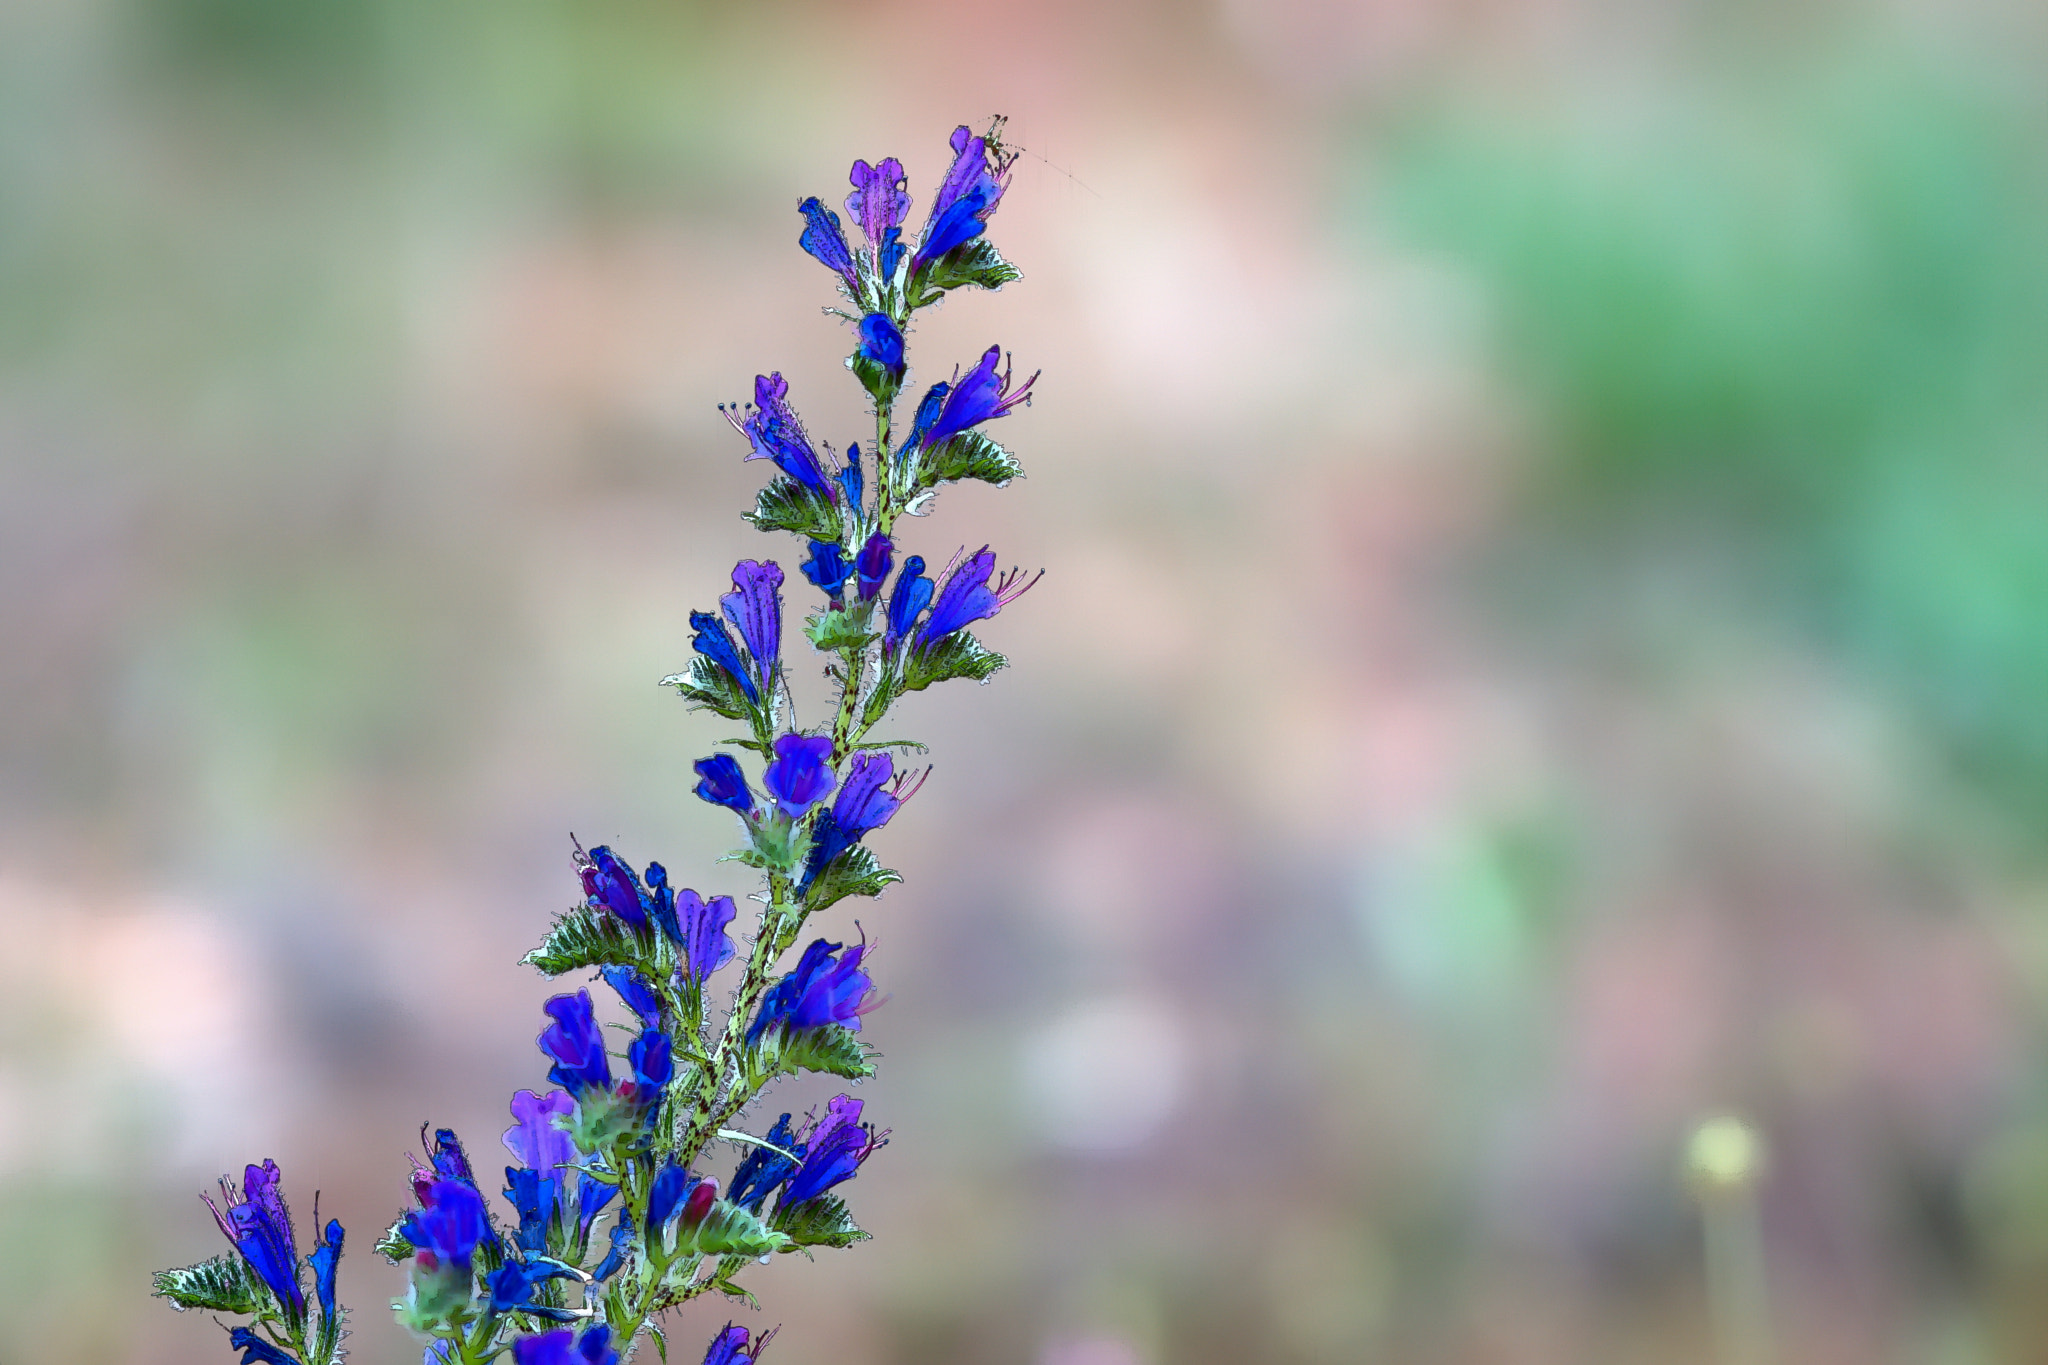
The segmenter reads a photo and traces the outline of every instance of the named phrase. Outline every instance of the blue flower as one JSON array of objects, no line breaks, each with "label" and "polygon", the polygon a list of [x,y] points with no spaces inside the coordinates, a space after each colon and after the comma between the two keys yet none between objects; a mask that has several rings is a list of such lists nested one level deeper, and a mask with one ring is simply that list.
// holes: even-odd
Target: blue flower
[{"label": "blue flower", "polygon": [[914,417],[910,434],[898,448],[899,460],[906,460],[924,441],[937,422],[952,388],[950,383],[942,380],[931,386],[920,402]]},{"label": "blue flower", "polygon": [[[911,204],[904,168],[896,158],[890,157],[871,167],[865,160],[855,160],[848,178],[854,190],[845,201],[847,216],[860,225],[867,240],[879,255],[893,239],[890,234],[893,229],[900,236],[900,226]],[[880,274],[885,281],[895,274],[892,265],[880,263]]]},{"label": "blue flower", "polygon": [[230,1349],[243,1351],[241,1365],[301,1365],[297,1358],[259,1336],[251,1327],[238,1326],[230,1330]]},{"label": "blue flower", "polygon": [[628,1047],[627,1059],[634,1079],[620,1088],[621,1097],[650,1108],[659,1101],[661,1093],[673,1079],[673,1042],[670,1034],[650,1027],[642,1031]]},{"label": "blue flower", "polygon": [[317,1296],[321,1306],[323,1323],[338,1325],[336,1302],[336,1273],[342,1252],[345,1230],[338,1220],[331,1219],[307,1260],[314,1273]]},{"label": "blue flower", "polygon": [[453,1180],[434,1181],[424,1193],[424,1206],[409,1213],[399,1224],[398,1233],[415,1248],[420,1268],[430,1273],[447,1268],[465,1277],[469,1272],[476,1247],[491,1236],[481,1196],[472,1185]]},{"label": "blue flower", "polygon": [[556,1321],[575,1321],[578,1315],[566,1309],[537,1306],[532,1303],[533,1291],[538,1284],[551,1279],[573,1278],[575,1273],[566,1267],[534,1261],[508,1261],[488,1278],[490,1312],[499,1313],[520,1311]]},{"label": "blue flower", "polygon": [[981,235],[1004,191],[1011,158],[989,155],[987,138],[974,136],[965,125],[956,129],[949,140],[956,156],[933,200],[920,245],[912,263],[912,270]]},{"label": "blue flower", "polygon": [[862,318],[859,325],[861,340],[857,354],[884,369],[899,383],[906,369],[904,338],[895,323],[885,314],[871,311]]},{"label": "blue flower", "polygon": [[787,734],[777,738],[774,745],[776,758],[770,762],[764,775],[764,785],[779,810],[791,819],[801,818],[815,803],[831,792],[838,779],[828,764],[833,746],[830,737]]},{"label": "blue flower", "polygon": [[809,557],[801,567],[804,576],[837,603],[841,596],[845,582],[854,570],[839,543],[812,539],[809,546]]},{"label": "blue flower", "polygon": [[640,1019],[646,1027],[656,1027],[660,1022],[660,1000],[652,988],[634,967],[621,964],[610,964],[601,968],[601,975],[614,989],[625,1003]]},{"label": "blue flower", "polygon": [[861,1014],[874,1007],[869,1001],[875,987],[860,965],[868,947],[864,942],[847,950],[843,959],[832,957],[844,946],[821,938],[813,941],[806,949],[795,970],[779,979],[765,994],[757,1016],[746,1037],[750,1045],[769,1029],[777,1026],[793,1031],[833,1024],[859,1031]]},{"label": "blue flower", "polygon": [[827,1115],[809,1135],[805,1160],[782,1194],[777,1207],[795,1207],[854,1176],[866,1159],[886,1141],[886,1134],[877,1135],[870,1126],[859,1124],[863,1101],[842,1094],[829,1102]]},{"label": "blue flower", "polygon": [[858,444],[849,445],[846,467],[838,475],[838,483],[850,507],[857,509],[862,505],[864,490],[864,480],[860,464]]},{"label": "blue flower", "polygon": [[730,896],[718,896],[705,900],[686,888],[679,901],[682,932],[681,959],[677,974],[700,985],[714,972],[732,959],[736,950],[727,928],[736,916],[736,905]]},{"label": "blue flower", "polygon": [[708,658],[736,681],[750,702],[758,702],[759,693],[723,621],[710,612],[691,611],[690,623],[695,633],[692,638],[692,649]]},{"label": "blue flower", "polygon": [[[925,446],[935,446],[985,421],[1002,417],[1015,407],[1028,401],[1030,390],[1038,376],[1036,372],[1017,389],[1011,390],[1011,369],[1006,359],[1000,376],[995,368],[1002,355],[999,346],[990,346],[974,369],[953,383],[949,391],[942,395],[943,403],[934,421],[924,430],[921,440]],[[924,409],[921,403],[919,417],[923,417]],[[932,401],[929,391],[925,402]]]},{"label": "blue flower", "polygon": [[609,1278],[622,1267],[628,1254],[633,1248],[635,1230],[630,1216],[622,1211],[611,1231],[611,1246],[604,1258],[593,1272],[593,1278],[601,1282]]},{"label": "blue flower", "polygon": [[695,789],[696,794],[710,803],[729,807],[743,816],[751,815],[754,807],[754,799],[737,761],[727,754],[717,754],[697,762],[693,767],[701,779]]},{"label": "blue flower", "polygon": [[774,561],[741,560],[731,573],[735,591],[720,597],[722,613],[739,631],[756,669],[754,677],[763,693],[772,693],[778,664],[781,629],[781,607],[780,588],[785,575]]},{"label": "blue flower", "polygon": [[292,1322],[302,1321],[306,1306],[292,1223],[281,1192],[281,1173],[274,1160],[267,1159],[260,1165],[247,1165],[240,1193],[223,1176],[219,1182],[225,1212],[202,1194],[219,1227],[254,1272],[274,1294]]},{"label": "blue flower", "polygon": [[579,1338],[568,1328],[516,1339],[512,1343],[513,1365],[617,1365],[619,1353],[611,1347],[611,1330],[607,1324],[586,1327]]},{"label": "blue flower", "polygon": [[729,1201],[758,1213],[764,1201],[800,1167],[806,1148],[796,1137],[790,1123],[791,1115],[785,1112],[765,1136],[767,1146],[751,1145],[734,1172]]},{"label": "blue flower", "polygon": [[804,888],[834,859],[868,832],[887,823],[902,803],[899,796],[883,788],[895,777],[893,761],[887,753],[865,753],[855,757],[832,808],[815,822],[803,883]]},{"label": "blue flower", "polygon": [[573,994],[558,995],[545,1002],[544,1011],[555,1021],[538,1036],[538,1046],[553,1062],[548,1079],[578,1099],[590,1089],[609,1090],[612,1082],[609,1059],[588,991],[579,990]]},{"label": "blue flower", "polygon": [[745,1327],[730,1323],[713,1339],[703,1365],[753,1365],[779,1328],[763,1333],[753,1345],[751,1354],[748,1353],[749,1333]]},{"label": "blue flower", "polygon": [[543,1253],[547,1250],[548,1234],[553,1225],[558,1199],[559,1180],[555,1175],[532,1169],[507,1166],[505,1170],[507,1185],[503,1193],[521,1216],[516,1238],[519,1246],[529,1252]]},{"label": "blue flower", "polygon": [[865,542],[855,561],[858,597],[862,601],[872,600],[878,593],[890,570],[893,556],[893,545],[889,537],[876,531]]},{"label": "blue flower", "polygon": [[926,563],[921,556],[911,555],[904,561],[887,606],[887,623],[884,635],[885,647],[893,650],[897,644],[910,630],[916,619],[930,601],[935,590],[932,580],[922,575]]},{"label": "blue flower", "polygon": [[839,274],[850,290],[857,287],[854,263],[837,214],[825,208],[817,197],[813,196],[802,201],[798,208],[808,222],[798,242],[806,252]]},{"label": "blue flower", "polygon": [[471,1163],[457,1136],[452,1129],[435,1130],[432,1144],[427,1148],[432,1169],[440,1178],[458,1180],[477,1189],[477,1184]]},{"label": "blue flower", "polygon": [[993,554],[985,547],[958,564],[936,596],[929,616],[916,638],[919,646],[928,646],[974,621],[991,617],[1035,584],[1037,576],[1024,581],[1021,570],[1008,571],[993,587],[988,583],[995,561]]},{"label": "blue flower", "polygon": [[742,416],[737,408],[720,407],[730,423],[749,439],[752,449],[747,459],[770,458],[784,474],[829,500],[834,499],[835,491],[802,425],[787,402],[788,385],[779,373],[756,377],[756,403]]}]

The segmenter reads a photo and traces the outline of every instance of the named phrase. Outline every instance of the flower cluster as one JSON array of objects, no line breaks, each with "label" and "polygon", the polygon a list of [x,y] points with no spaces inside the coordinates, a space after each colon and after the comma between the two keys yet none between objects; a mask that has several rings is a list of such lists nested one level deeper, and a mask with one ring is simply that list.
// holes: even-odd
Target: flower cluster
[{"label": "flower cluster", "polygon": [[[869,847],[930,774],[899,769],[895,750],[921,747],[868,736],[902,696],[956,677],[984,681],[1005,662],[969,633],[1037,581],[962,546],[936,575],[900,541],[904,517],[924,515],[942,485],[970,478],[1002,486],[1021,471],[985,429],[1028,401],[1035,375],[1018,383],[1000,346],[928,386],[901,423],[895,405],[910,375],[907,339],[914,315],[962,286],[995,289],[1017,276],[986,235],[1014,162],[997,137],[962,128],[915,239],[905,237],[913,202],[899,161],[853,162],[844,219],[815,196],[801,201],[799,245],[835,276],[853,349],[846,362],[870,398],[874,433],[839,453],[807,432],[780,372],[756,376],[753,403],[725,411],[753,458],[774,466],[748,520],[800,538],[803,634],[821,658],[832,700],[815,725],[799,725],[784,637],[789,579],[775,559],[739,559],[715,610],[690,611],[689,668],[664,680],[694,707],[743,724],[746,734],[694,764],[694,794],[737,817],[740,845],[730,857],[759,874],[761,911],[743,961],[733,935],[735,897],[674,886],[659,861],[638,869],[605,844],[572,854],[581,896],[525,960],[550,978],[581,974],[588,982],[546,999],[537,1043],[549,1086],[512,1095],[503,1182],[482,1178],[455,1132],[435,1129],[413,1162],[409,1205],[377,1242],[377,1251],[409,1268],[397,1318],[425,1341],[424,1365],[477,1365],[506,1356],[516,1365],[618,1365],[661,1313],[707,1293],[752,1303],[737,1277],[758,1259],[865,1240],[841,1195],[887,1138],[844,1093],[799,1122],[787,1112],[757,1136],[745,1116],[777,1077],[808,1070],[857,1081],[873,1072],[861,1019],[878,1005],[870,945],[814,936],[785,970],[810,918],[848,896],[874,896],[898,878]],[[264,1162],[208,1203],[233,1253],[157,1276],[157,1292],[178,1305],[247,1317],[229,1336],[246,1365],[335,1365],[343,1333],[334,1287],[343,1229],[331,1221],[302,1261],[274,1162]],[[771,1336],[729,1323],[710,1341],[705,1365],[752,1365]],[[615,1009],[625,1038],[615,1052],[602,1016]],[[722,1150],[733,1154],[723,1185],[713,1170]]]}]

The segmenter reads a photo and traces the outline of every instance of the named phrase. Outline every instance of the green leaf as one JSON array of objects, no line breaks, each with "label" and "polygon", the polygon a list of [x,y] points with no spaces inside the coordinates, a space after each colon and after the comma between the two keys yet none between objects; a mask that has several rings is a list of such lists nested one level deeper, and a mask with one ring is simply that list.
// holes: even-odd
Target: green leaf
[{"label": "green leaf", "polygon": [[155,1272],[153,1295],[169,1299],[179,1311],[194,1309],[243,1314],[256,1314],[274,1305],[273,1297],[238,1255],[224,1254],[191,1266]]},{"label": "green leaf", "polygon": [[694,1253],[731,1256],[758,1257],[783,1249],[789,1240],[785,1234],[770,1229],[755,1213],[721,1198],[715,1201],[702,1222],[693,1227],[677,1226],[677,1250],[679,1255]]},{"label": "green leaf", "polygon": [[842,538],[841,510],[837,502],[785,476],[779,476],[759,492],[756,509],[745,518],[762,530],[786,530],[818,540],[836,542]]},{"label": "green leaf", "polygon": [[913,647],[904,663],[902,686],[905,691],[919,690],[941,681],[963,677],[983,682],[1008,662],[1003,656],[987,649],[969,633],[963,630],[957,631],[926,647]]},{"label": "green leaf", "polygon": [[916,483],[919,488],[930,488],[940,483],[972,478],[1001,487],[1022,474],[1022,466],[1006,449],[978,431],[967,431],[954,436],[919,457]]},{"label": "green leaf", "polygon": [[862,608],[854,610],[823,609],[806,619],[805,634],[817,648],[827,651],[863,648],[877,637],[869,627],[873,612],[864,604]]},{"label": "green leaf", "polygon": [[551,977],[577,970],[613,964],[634,965],[651,981],[665,981],[672,963],[666,961],[665,941],[657,929],[636,931],[610,913],[585,906],[575,907],[556,919],[541,946],[528,953],[521,961]]},{"label": "green leaf", "polygon": [[732,675],[705,656],[693,658],[689,672],[670,675],[661,680],[661,685],[674,687],[695,709],[705,709],[727,718],[752,723],[758,708]]},{"label": "green leaf", "polygon": [[400,1228],[405,1220],[402,1216],[390,1226],[374,1246],[374,1251],[395,1263],[400,1263],[414,1256],[415,1246],[401,1234]]},{"label": "green leaf", "polygon": [[816,1246],[843,1248],[872,1237],[853,1222],[843,1202],[832,1194],[822,1194],[794,1207],[778,1208],[771,1221],[771,1226],[789,1237],[791,1245],[785,1250],[796,1250]]},{"label": "green leaf", "polygon": [[864,845],[856,843],[824,867],[802,895],[807,911],[821,910],[850,895],[878,896],[887,885],[903,880],[898,872],[881,866],[873,852]]},{"label": "green leaf", "polygon": [[1021,277],[1019,272],[1002,257],[991,241],[984,235],[955,248],[936,260],[928,262],[916,272],[909,285],[909,301],[912,308],[924,308],[953,288],[971,284],[992,290]]},{"label": "green leaf", "polygon": [[782,1036],[778,1059],[781,1068],[787,1070],[807,1070],[832,1074],[849,1079],[863,1079],[874,1075],[874,1067],[868,1059],[868,1049],[851,1030],[839,1025],[823,1025]]}]

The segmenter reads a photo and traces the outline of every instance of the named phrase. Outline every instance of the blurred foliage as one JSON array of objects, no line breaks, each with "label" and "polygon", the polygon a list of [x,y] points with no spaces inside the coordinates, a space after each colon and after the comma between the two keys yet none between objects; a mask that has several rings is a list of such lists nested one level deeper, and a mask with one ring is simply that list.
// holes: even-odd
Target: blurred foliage
[{"label": "blurred foliage", "polygon": [[1797,74],[1673,74],[1659,98],[1629,100],[1630,118],[1592,81],[1551,107],[1507,111],[1454,100],[1417,119],[1391,146],[1385,205],[1405,232],[1455,256],[1487,290],[1501,352],[1541,434],[1517,556],[1538,555],[1546,573],[1511,575],[1519,593],[1546,583],[1541,619],[1615,613],[1646,579],[1652,628],[1690,630],[1703,609],[1813,638],[1874,678],[1932,732],[1959,776],[2034,828],[2048,801],[2048,620],[2048,539],[2040,530],[2048,496],[2048,180],[2039,92],[1974,73],[1966,85],[1918,63],[1860,55]]}]

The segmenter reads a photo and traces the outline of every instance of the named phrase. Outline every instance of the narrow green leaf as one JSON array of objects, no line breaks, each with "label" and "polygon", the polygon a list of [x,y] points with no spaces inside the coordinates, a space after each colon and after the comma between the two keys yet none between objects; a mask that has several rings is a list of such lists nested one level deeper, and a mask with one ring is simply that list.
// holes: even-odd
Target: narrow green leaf
[{"label": "narrow green leaf", "polygon": [[921,690],[937,682],[964,677],[983,682],[1007,663],[1005,657],[989,650],[969,633],[963,630],[957,631],[926,647],[912,647],[904,662],[902,687],[907,691]]},{"label": "narrow green leaf", "polygon": [[975,479],[1001,487],[1022,474],[1022,466],[1007,450],[979,431],[967,431],[954,436],[919,456],[916,482],[919,488],[931,488],[942,482]]},{"label": "narrow green leaf", "polygon": [[917,271],[909,285],[909,301],[912,308],[924,308],[951,289],[970,284],[993,290],[1021,277],[1019,272],[1003,258],[987,236],[981,236],[927,263]]},{"label": "narrow green leaf", "polygon": [[693,1228],[677,1226],[677,1249],[679,1254],[697,1253],[715,1255],[754,1257],[770,1254],[783,1248],[789,1240],[784,1233],[772,1230],[755,1214],[741,1206],[719,1198],[702,1221]]},{"label": "narrow green leaf", "polygon": [[662,685],[675,687],[694,709],[708,710],[729,719],[752,722],[757,708],[731,674],[704,656],[693,658],[688,672],[670,675],[661,680]]},{"label": "narrow green leaf", "polygon": [[745,517],[761,530],[785,530],[814,539],[837,542],[842,538],[841,510],[836,501],[785,476],[779,476],[758,493],[756,509]]},{"label": "narrow green leaf", "polygon": [[194,1309],[253,1315],[271,1306],[275,1300],[238,1255],[224,1254],[191,1266],[155,1272],[153,1296],[168,1298],[179,1311]]},{"label": "narrow green leaf", "polygon": [[878,896],[887,885],[903,880],[898,872],[881,866],[873,852],[862,844],[855,844],[823,868],[804,893],[804,904],[810,912],[821,910],[850,895]]},{"label": "narrow green leaf", "polygon": [[521,961],[551,977],[577,970],[618,963],[637,967],[650,981],[665,981],[670,963],[666,962],[665,941],[657,929],[635,931],[611,913],[579,905],[556,919],[541,946],[528,953]]},{"label": "narrow green leaf", "polygon": [[792,1208],[787,1207],[776,1209],[770,1225],[789,1236],[791,1245],[785,1250],[794,1250],[816,1246],[843,1248],[872,1237],[853,1222],[843,1202],[832,1194],[822,1194]]},{"label": "narrow green leaf", "polygon": [[780,1046],[779,1063],[784,1070],[807,1070],[828,1073],[850,1079],[863,1079],[874,1075],[874,1067],[868,1059],[868,1049],[851,1030],[839,1025],[824,1025],[785,1035]]}]

